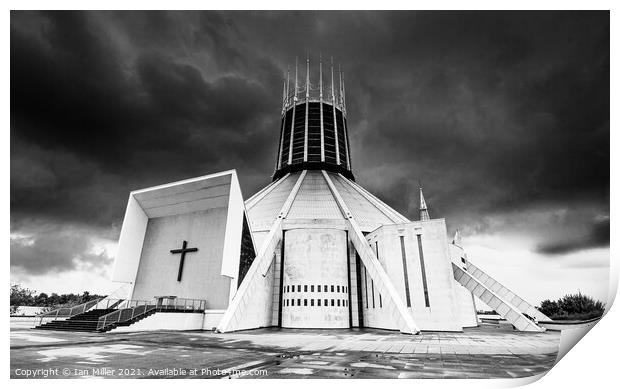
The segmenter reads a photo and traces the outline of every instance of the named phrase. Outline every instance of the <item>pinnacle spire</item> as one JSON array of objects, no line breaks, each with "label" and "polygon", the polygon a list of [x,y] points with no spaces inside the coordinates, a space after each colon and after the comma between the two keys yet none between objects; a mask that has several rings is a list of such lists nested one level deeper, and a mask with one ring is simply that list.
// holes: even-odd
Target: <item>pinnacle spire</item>
[{"label": "pinnacle spire", "polygon": [[460,248],[463,248],[462,244],[461,235],[459,229],[457,229],[455,233],[454,237],[451,243]]},{"label": "pinnacle spire", "polygon": [[419,208],[419,217],[420,221],[426,221],[430,220],[430,216],[428,210],[424,197],[421,185],[419,188],[420,203]]},{"label": "pinnacle spire", "polygon": [[298,59],[296,56],[295,65],[295,82],[294,99],[295,103],[297,101],[298,87]]},{"label": "pinnacle spire", "polygon": [[306,102],[309,98],[310,94],[310,65],[309,52],[308,54],[306,64],[306,85],[305,90],[306,88],[306,93],[305,98],[306,96]]},{"label": "pinnacle spire", "polygon": [[319,81],[320,97],[321,103],[323,99],[323,85],[322,66],[322,57],[320,54],[319,59]]},{"label": "pinnacle spire", "polygon": [[282,102],[282,111],[284,112],[285,110],[287,94],[287,92],[286,88],[287,84],[285,80],[283,80],[283,85]]}]

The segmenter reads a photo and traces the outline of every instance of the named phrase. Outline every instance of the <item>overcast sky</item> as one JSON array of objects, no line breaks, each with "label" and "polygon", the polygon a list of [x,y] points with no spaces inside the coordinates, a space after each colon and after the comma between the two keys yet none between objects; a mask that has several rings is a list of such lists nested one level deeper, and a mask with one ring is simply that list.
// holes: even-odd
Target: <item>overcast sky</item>
[{"label": "overcast sky", "polygon": [[446,217],[450,235],[460,227],[470,259],[534,303],[580,290],[601,299],[606,298],[609,260],[609,14],[605,12],[369,12],[276,12],[171,12],[11,12],[11,280],[41,292],[105,292],[114,287],[107,283],[129,191],[233,168],[238,170],[245,198],[269,183],[275,161],[283,75],[297,56],[332,56],[345,72],[352,162],[357,181],[411,219],[417,219],[417,184],[421,179],[432,217]]}]

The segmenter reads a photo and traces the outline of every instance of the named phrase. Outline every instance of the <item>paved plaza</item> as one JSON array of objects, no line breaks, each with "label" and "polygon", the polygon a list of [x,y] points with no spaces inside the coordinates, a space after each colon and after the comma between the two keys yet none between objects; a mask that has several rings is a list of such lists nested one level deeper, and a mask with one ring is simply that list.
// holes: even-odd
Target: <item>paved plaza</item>
[{"label": "paved plaza", "polygon": [[560,332],[532,333],[515,332],[510,328],[479,327],[456,333],[425,332],[420,335],[412,336],[384,330],[305,330],[263,329],[222,334],[204,331],[188,332],[163,331],[128,333],[73,333],[19,329],[11,329],[11,378],[23,378],[27,374],[42,378],[168,378],[172,377],[195,378],[504,378],[525,377],[546,372],[552,367],[555,361],[560,338]]}]

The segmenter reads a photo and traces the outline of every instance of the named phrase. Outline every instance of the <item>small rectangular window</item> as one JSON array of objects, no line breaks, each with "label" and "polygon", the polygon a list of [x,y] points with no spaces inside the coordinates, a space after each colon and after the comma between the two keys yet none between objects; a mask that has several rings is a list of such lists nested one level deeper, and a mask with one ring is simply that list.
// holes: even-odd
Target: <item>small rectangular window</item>
[{"label": "small rectangular window", "polygon": [[380,308],[382,308],[382,297],[380,293],[379,296]]},{"label": "small rectangular window", "polygon": [[373,310],[375,307],[375,299],[374,284],[374,280],[371,279],[371,284],[372,300],[372,304]]},{"label": "small rectangular window", "polygon": [[300,306],[301,306],[301,299],[297,299],[297,305]]},{"label": "small rectangular window", "polygon": [[301,285],[297,285],[297,292],[301,292]]},{"label": "small rectangular window", "polygon": [[334,306],[335,304],[335,303],[334,299],[331,299],[331,306]]},{"label": "small rectangular window", "polygon": [[340,293],[340,287],[338,284],[337,288],[337,292]]},{"label": "small rectangular window", "polygon": [[366,300],[366,306],[367,310],[369,308],[368,301],[368,293],[367,276],[366,269],[364,266],[364,288]]},{"label": "small rectangular window", "polygon": [[420,264],[422,276],[423,288],[425,301],[425,305],[426,307],[430,307],[429,295],[428,291],[426,274],[425,267],[424,257],[422,244],[422,240],[421,235],[417,235],[417,240],[419,251]]},{"label": "small rectangular window", "polygon": [[320,306],[321,306],[321,299],[317,299],[317,305]]},{"label": "small rectangular window", "polygon": [[291,299],[291,306],[295,306],[295,300],[293,299]]},{"label": "small rectangular window", "polygon": [[314,299],[311,299],[310,302],[311,302],[311,306],[314,306]]},{"label": "small rectangular window", "polygon": [[304,299],[304,306],[307,306],[308,300],[306,299]]},{"label": "small rectangular window", "polygon": [[308,290],[308,285],[304,285],[304,292],[307,292]]},{"label": "small rectangular window", "polygon": [[328,286],[326,285],[324,285],[324,291],[327,292],[328,292]]},{"label": "small rectangular window", "polygon": [[318,292],[321,292],[321,285],[317,285]]},{"label": "small rectangular window", "polygon": [[338,299],[337,302],[337,306],[340,306],[340,299]]},{"label": "small rectangular window", "polygon": [[324,299],[324,306],[328,306],[328,299]]},{"label": "small rectangular window", "polygon": [[334,290],[334,285],[331,285],[331,291],[333,294]]},{"label": "small rectangular window", "polygon": [[314,292],[314,285],[311,285],[311,292]]},{"label": "small rectangular window", "polygon": [[406,303],[407,307],[411,307],[410,291],[409,286],[408,274],[407,261],[405,247],[404,236],[400,236],[401,255],[403,270],[403,274],[405,291]]}]

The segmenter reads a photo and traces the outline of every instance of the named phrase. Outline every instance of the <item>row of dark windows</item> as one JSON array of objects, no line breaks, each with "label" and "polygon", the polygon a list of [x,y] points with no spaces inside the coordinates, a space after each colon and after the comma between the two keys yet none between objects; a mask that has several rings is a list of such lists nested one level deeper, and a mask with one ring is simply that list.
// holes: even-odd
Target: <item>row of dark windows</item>
[{"label": "row of dark windows", "polygon": [[[321,306],[323,300],[323,306],[329,306],[348,307],[348,300],[342,299],[316,299],[316,306]],[[285,298],[284,303],[285,306],[302,306],[302,300],[303,300],[303,306],[308,306],[308,302],[311,306],[315,306],[315,299],[286,299]],[[329,304],[331,301],[331,305]]]},{"label": "row of dark windows", "polygon": [[[331,291],[332,293],[336,292],[337,293],[348,293],[348,286],[332,285],[316,285],[316,292],[327,292]],[[297,289],[297,292],[302,292],[302,287],[304,292],[315,292],[315,285],[287,285],[285,288],[285,293],[290,293],[295,292],[295,289]]]}]

